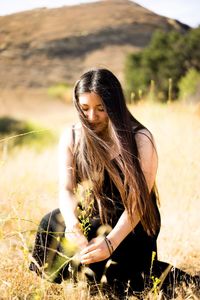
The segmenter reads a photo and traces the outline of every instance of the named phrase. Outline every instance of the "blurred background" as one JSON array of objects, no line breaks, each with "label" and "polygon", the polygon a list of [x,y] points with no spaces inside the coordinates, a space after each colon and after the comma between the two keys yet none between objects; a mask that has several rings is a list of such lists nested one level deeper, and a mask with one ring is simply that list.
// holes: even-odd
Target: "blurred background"
[{"label": "blurred background", "polygon": [[[121,79],[128,102],[136,102],[147,97],[160,102],[175,101],[187,101],[198,102],[199,94],[199,42],[200,38],[199,17],[200,1],[167,1],[149,1],[141,0],[136,2],[123,0],[93,1],[68,1],[64,0],[56,1],[36,1],[11,0],[0,3],[0,95],[1,107],[0,116],[9,115],[21,119],[35,117],[44,122],[46,118],[62,117],[58,111],[64,112],[63,101],[71,104],[72,86],[82,72],[92,67],[104,67],[110,69]],[[43,109],[48,110],[43,115]]]},{"label": "blurred background", "polygon": [[[199,212],[200,208],[199,176],[200,162],[200,44],[200,2],[196,0],[187,1],[175,0],[166,1],[142,0],[138,1],[118,0],[92,1],[42,0],[9,0],[0,2],[0,201],[1,205],[0,220],[0,252],[5,258],[0,264],[0,294],[4,299],[30,297],[30,299],[41,299],[49,294],[54,299],[65,299],[57,295],[68,297],[70,292],[58,287],[54,292],[49,285],[41,287],[41,281],[28,271],[28,267],[35,231],[42,216],[50,210],[58,206],[57,193],[57,146],[61,132],[78,119],[72,103],[72,92],[74,83],[84,71],[94,67],[108,68],[115,73],[122,83],[128,106],[135,117],[151,130],[155,138],[159,157],[159,164],[157,180],[161,203],[162,227],[159,239],[159,257],[193,274],[200,272]],[[187,289],[186,294],[192,292]]]}]

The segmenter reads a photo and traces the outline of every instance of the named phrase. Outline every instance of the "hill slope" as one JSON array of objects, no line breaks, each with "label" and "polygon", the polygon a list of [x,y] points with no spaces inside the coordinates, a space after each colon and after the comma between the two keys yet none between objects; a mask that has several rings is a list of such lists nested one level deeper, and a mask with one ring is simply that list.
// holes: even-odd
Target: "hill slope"
[{"label": "hill slope", "polygon": [[21,86],[30,87],[44,87],[49,86],[58,82],[66,82],[73,83],[77,78],[80,73],[89,68],[95,66],[107,67],[114,71],[122,80],[123,66],[126,54],[133,51],[137,51],[146,46],[149,42],[153,32],[157,29],[168,30],[173,29],[184,32],[189,28],[187,26],[176,21],[158,15],[130,1],[124,0],[108,0],[98,2],[54,9],[38,9],[21,13],[0,17],[0,88],[12,88]]}]

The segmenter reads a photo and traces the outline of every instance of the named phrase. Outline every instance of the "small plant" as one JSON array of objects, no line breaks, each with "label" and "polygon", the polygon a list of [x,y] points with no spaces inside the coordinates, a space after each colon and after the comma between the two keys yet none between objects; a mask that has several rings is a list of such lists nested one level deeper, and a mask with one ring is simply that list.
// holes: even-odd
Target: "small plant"
[{"label": "small plant", "polygon": [[154,299],[158,299],[158,297],[161,291],[162,285],[166,277],[170,271],[172,267],[170,264],[168,265],[159,278],[154,276],[153,273],[153,265],[155,260],[156,254],[155,250],[154,252],[153,250],[152,255],[150,271],[150,278],[152,281],[152,287],[150,291],[150,294],[153,294],[154,298]]},{"label": "small plant", "polygon": [[152,287],[151,292],[153,293],[154,297],[157,297],[159,292],[159,285],[161,281],[159,278],[155,277],[152,273],[154,261],[155,261],[156,253],[155,251],[152,251],[151,265],[150,270],[150,277],[152,281],[153,286]]},{"label": "small plant", "polygon": [[78,187],[75,193],[79,202],[79,204],[77,208],[78,212],[78,216],[80,223],[81,229],[85,236],[87,237],[91,227],[90,219],[92,215],[94,201],[93,197],[92,188],[89,184],[88,182],[84,182],[81,186]]}]

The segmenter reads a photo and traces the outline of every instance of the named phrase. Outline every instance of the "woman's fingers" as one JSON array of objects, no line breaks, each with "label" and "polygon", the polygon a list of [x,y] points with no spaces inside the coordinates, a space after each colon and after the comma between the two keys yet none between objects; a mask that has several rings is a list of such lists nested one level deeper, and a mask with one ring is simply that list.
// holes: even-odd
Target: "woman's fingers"
[{"label": "woman's fingers", "polygon": [[101,261],[106,259],[110,257],[110,252],[108,248],[108,246],[103,237],[98,237],[93,239],[88,243],[87,239],[86,238],[83,234],[83,233],[78,230],[73,231],[75,232],[66,233],[66,238],[71,241],[78,246],[80,252],[79,256],[81,263],[85,264],[89,264]]},{"label": "woman's fingers", "polygon": [[92,240],[92,244],[83,249],[80,253],[80,259],[83,264],[88,264],[98,262],[106,259],[109,258],[110,254],[110,253],[104,239],[97,238]]},{"label": "woman's fingers", "polygon": [[81,258],[81,263],[86,264],[88,264],[96,262],[99,260],[99,253],[97,253],[101,250],[97,249],[93,251],[91,251],[83,255],[81,255],[80,260]]},{"label": "woman's fingers", "polygon": [[76,245],[81,249],[85,248],[88,244],[88,240],[87,239],[83,234],[82,232],[78,231],[71,232],[67,231],[65,233],[65,238],[70,242]]},{"label": "woman's fingers", "polygon": [[95,242],[90,241],[89,245],[83,249],[80,253],[82,255],[86,254],[87,253],[97,249],[98,245],[99,244],[93,243]]}]

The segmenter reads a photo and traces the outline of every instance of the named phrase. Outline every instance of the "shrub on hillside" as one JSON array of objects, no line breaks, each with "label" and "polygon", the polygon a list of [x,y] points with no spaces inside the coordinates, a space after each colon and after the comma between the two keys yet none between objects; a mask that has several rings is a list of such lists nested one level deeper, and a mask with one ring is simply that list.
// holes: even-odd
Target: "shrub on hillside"
[{"label": "shrub on hillside", "polygon": [[58,83],[48,88],[48,95],[54,98],[55,98],[66,101],[67,102],[71,101],[72,95],[72,87],[69,85],[65,83]]},{"label": "shrub on hillside", "polygon": [[170,97],[173,99],[177,99],[179,88],[178,83],[181,77],[185,75],[190,68],[193,68],[200,72],[200,27],[195,29],[190,30],[184,35],[174,31],[168,32],[157,31],[153,36],[149,46],[139,53],[133,54],[129,54],[126,60],[125,67],[125,80],[126,92],[128,96],[134,92],[136,100],[139,98],[138,93],[139,90],[146,94],[148,93],[149,86],[152,79],[155,83],[155,92],[159,100],[166,101],[168,100],[169,88],[169,78],[171,83]]},{"label": "shrub on hillside", "polygon": [[196,102],[200,102],[200,72],[197,71],[193,68],[192,68],[185,74],[187,75],[183,76],[179,82],[178,86],[179,88],[179,98],[180,100]]}]

